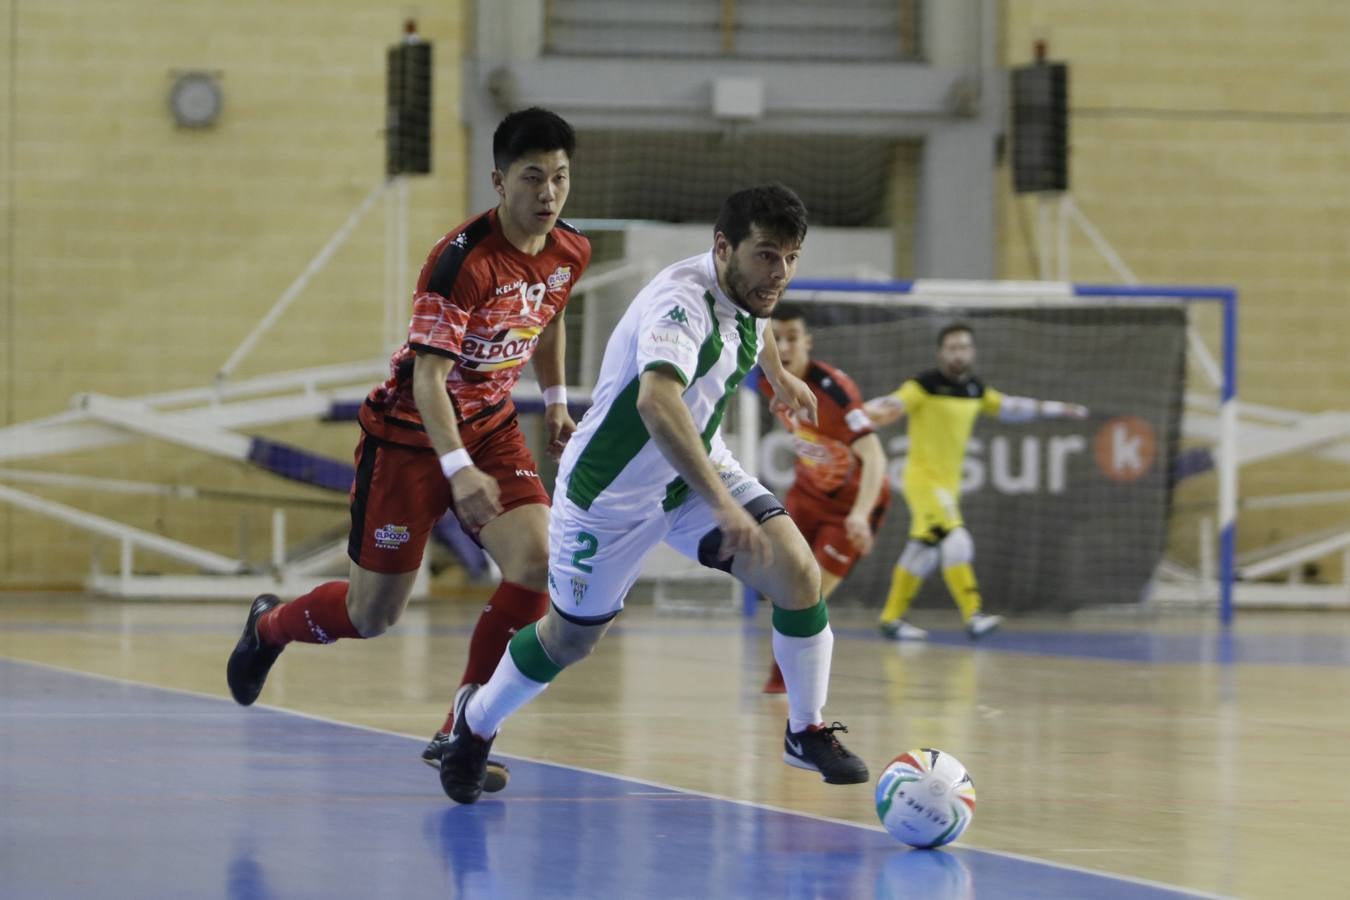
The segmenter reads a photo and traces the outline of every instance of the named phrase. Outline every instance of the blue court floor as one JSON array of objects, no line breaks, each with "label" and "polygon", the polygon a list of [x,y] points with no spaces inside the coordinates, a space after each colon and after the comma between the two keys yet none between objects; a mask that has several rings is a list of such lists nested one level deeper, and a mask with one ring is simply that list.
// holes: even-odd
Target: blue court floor
[{"label": "blue court floor", "polygon": [[961,846],[939,851],[908,850],[877,829],[707,796],[592,772],[512,758],[509,790],[469,807],[456,807],[441,795],[434,771],[413,761],[422,740],[264,708],[243,710],[220,698],[135,684],[0,658],[0,896],[8,900],[47,898],[288,898],[292,897],[629,898],[1090,898],[1136,900],[1204,895]]}]

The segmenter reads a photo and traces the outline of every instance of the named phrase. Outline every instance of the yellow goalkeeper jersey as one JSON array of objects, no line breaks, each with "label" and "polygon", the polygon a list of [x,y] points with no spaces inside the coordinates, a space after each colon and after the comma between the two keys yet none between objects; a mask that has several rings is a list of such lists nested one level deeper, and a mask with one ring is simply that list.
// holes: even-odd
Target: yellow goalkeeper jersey
[{"label": "yellow goalkeeper jersey", "polygon": [[950,490],[954,497],[959,490],[966,447],[977,415],[996,416],[1000,409],[1004,395],[973,377],[963,383],[952,381],[935,368],[907,380],[892,394],[904,404],[908,421],[909,448],[904,473],[905,486],[925,484]]}]

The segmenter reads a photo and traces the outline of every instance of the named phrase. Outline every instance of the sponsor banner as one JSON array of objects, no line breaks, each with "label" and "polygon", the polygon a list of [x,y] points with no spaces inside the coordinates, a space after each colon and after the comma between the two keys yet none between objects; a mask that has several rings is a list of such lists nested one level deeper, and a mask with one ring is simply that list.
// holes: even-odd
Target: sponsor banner
[{"label": "sponsor banner", "polygon": [[[1020,425],[979,418],[963,463],[959,508],[976,545],[975,568],[989,611],[1070,610],[1081,606],[1141,600],[1166,547],[1179,438],[1186,345],[1184,311],[1167,307],[952,311],[911,307],[889,310],[839,306],[819,310],[826,322],[813,323],[814,357],[840,367],[857,381],[866,399],[892,391],[907,377],[936,366],[936,333],[957,318],[974,326],[978,354],[975,369],[985,384],[1006,394],[1081,403],[1093,412],[1088,420],[1041,419]],[[873,552],[859,562],[838,594],[877,606],[885,596],[891,573],[909,532],[909,516],[901,494],[901,478],[908,441],[904,420],[880,431],[895,499]],[[763,434],[759,471],[762,481],[781,495],[792,481],[792,437],[781,430]],[[920,604],[952,607],[941,578],[935,572],[920,597]]]}]

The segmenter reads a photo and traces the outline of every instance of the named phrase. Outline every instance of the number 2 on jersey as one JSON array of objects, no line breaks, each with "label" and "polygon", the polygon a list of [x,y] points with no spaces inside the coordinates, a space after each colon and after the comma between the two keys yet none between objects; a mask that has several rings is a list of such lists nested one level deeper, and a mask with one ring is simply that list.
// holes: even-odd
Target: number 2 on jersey
[{"label": "number 2 on jersey", "polygon": [[586,573],[592,573],[592,566],[583,562],[594,556],[598,549],[598,538],[587,532],[583,531],[576,534],[576,542],[580,549],[575,550],[572,555],[572,564],[579,570]]}]

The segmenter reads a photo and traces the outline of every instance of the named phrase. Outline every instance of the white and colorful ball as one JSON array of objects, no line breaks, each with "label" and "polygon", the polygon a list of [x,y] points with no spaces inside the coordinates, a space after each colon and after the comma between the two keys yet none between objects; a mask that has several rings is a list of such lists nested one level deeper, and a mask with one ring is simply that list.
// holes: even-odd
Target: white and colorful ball
[{"label": "white and colorful ball", "polygon": [[967,770],[954,756],[936,749],[923,748],[908,751],[895,758],[885,769],[878,780],[875,797],[877,813],[884,827],[895,838],[914,847],[929,848],[942,846],[960,837],[972,820],[976,803],[976,794],[973,782]]}]

